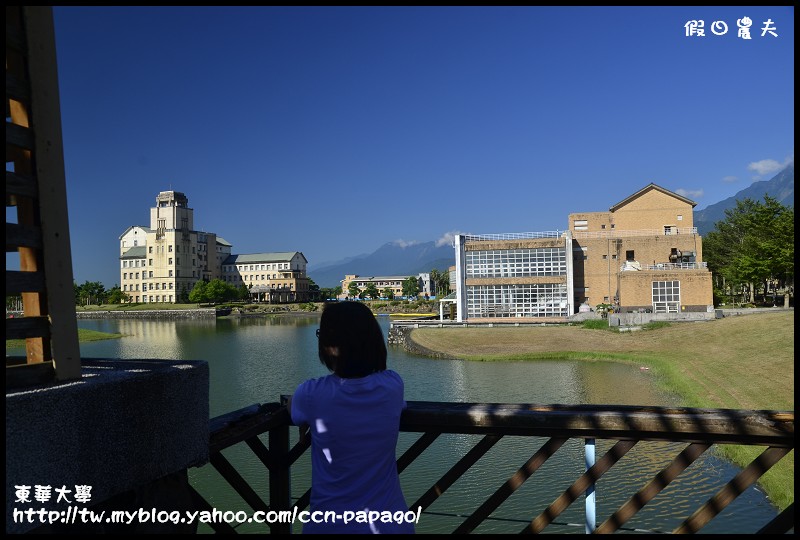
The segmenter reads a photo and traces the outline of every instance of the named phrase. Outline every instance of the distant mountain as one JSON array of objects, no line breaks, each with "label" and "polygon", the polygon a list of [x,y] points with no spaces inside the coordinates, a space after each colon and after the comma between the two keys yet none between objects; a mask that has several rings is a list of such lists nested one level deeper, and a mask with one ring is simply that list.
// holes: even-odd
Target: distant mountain
[{"label": "distant mountain", "polygon": [[320,287],[327,288],[339,286],[346,274],[356,274],[360,276],[391,276],[414,275],[429,271],[435,268],[442,271],[447,271],[449,267],[455,264],[455,255],[454,248],[448,244],[437,247],[434,241],[408,245],[404,245],[394,242],[387,243],[371,254],[348,258],[316,268],[310,264],[307,272],[310,278]]},{"label": "distant mountain", "polygon": [[755,201],[763,201],[764,195],[768,195],[784,205],[793,207],[794,177],[794,165],[791,164],[768,181],[754,182],[748,187],[740,191],[733,196],[698,211],[694,211],[694,226],[698,228],[698,233],[702,236],[714,230],[716,222],[725,219],[725,210],[735,208],[738,201],[748,198]]}]

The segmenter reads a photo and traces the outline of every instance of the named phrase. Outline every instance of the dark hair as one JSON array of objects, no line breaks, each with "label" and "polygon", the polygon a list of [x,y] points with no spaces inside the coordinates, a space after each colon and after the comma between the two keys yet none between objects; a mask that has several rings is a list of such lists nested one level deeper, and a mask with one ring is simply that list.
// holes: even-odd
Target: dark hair
[{"label": "dark hair", "polygon": [[[356,301],[345,301],[325,304],[320,323],[318,346],[320,360],[330,371],[343,378],[360,378],[386,369],[387,349],[380,326],[372,312],[366,305]],[[338,347],[338,356],[331,355],[329,347]]]}]

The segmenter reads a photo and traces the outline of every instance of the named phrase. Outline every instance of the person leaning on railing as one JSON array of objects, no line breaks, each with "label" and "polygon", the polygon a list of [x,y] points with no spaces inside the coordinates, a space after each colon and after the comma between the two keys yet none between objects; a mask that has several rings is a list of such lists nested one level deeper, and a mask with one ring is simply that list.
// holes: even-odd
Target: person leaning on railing
[{"label": "person leaning on railing", "polygon": [[406,406],[403,381],[399,374],[386,368],[387,350],[380,326],[369,308],[359,301],[325,304],[317,332],[319,358],[332,374],[302,382],[286,404],[293,422],[300,427],[301,437],[310,431],[312,459],[311,511],[331,511],[340,516],[349,513],[381,512],[382,518],[371,522],[355,519],[346,524],[341,520],[325,523],[305,522],[303,533],[414,533],[414,525],[404,520],[383,519],[390,513],[395,516],[408,511],[396,467],[396,446],[398,438],[401,412]]}]

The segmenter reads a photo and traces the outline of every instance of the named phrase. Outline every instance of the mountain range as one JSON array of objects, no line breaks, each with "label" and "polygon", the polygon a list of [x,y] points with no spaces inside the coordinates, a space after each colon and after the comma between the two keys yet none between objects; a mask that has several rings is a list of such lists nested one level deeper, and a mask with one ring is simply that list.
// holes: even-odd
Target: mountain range
[{"label": "mountain range", "polygon": [[[454,247],[447,243],[443,244],[432,241],[413,244],[394,242],[388,242],[372,253],[349,257],[332,263],[325,263],[317,267],[309,263],[308,275],[319,287],[328,288],[339,286],[345,275],[352,274],[363,276],[399,276],[414,275],[434,269],[445,271],[455,263]],[[735,208],[737,200],[748,198],[761,202],[765,194],[776,199],[783,205],[793,206],[794,166],[791,164],[768,181],[755,182],[731,197],[694,212],[694,224],[701,236],[713,230],[716,222],[725,218],[725,210]]]},{"label": "mountain range", "polygon": [[447,271],[449,267],[455,264],[455,256],[454,247],[448,243],[437,246],[437,242],[431,241],[412,244],[396,242],[388,242],[372,253],[349,258],[315,268],[311,263],[308,269],[308,276],[319,286],[325,288],[340,286],[343,278],[348,274],[355,274],[361,276],[408,276],[430,271],[434,268],[441,271]]},{"label": "mountain range", "polygon": [[765,194],[775,199],[784,206],[793,206],[794,176],[794,167],[792,163],[769,180],[754,182],[746,188],[738,192],[733,196],[702,209],[694,211],[694,226],[698,228],[698,233],[702,236],[714,230],[716,222],[725,219],[725,210],[735,208],[737,200],[748,198],[754,201],[763,201]]}]

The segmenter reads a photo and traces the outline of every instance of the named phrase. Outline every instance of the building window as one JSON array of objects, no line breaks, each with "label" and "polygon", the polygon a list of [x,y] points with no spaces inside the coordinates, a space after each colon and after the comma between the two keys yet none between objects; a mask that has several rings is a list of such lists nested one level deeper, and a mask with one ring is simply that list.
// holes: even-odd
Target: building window
[{"label": "building window", "polygon": [[149,260],[148,264],[149,266],[153,266],[153,259],[149,259],[148,262]]},{"label": "building window", "polygon": [[[567,269],[566,252],[565,248],[519,248],[521,249],[470,251],[466,252],[466,278],[494,278],[558,276],[565,275]],[[583,251],[582,249],[575,249],[576,254]]]},{"label": "building window", "polygon": [[608,256],[607,254],[603,254],[602,257],[603,260],[607,260]]},{"label": "building window", "polygon": [[656,281],[652,282],[652,294],[653,308],[654,313],[678,313],[680,304],[680,281],[674,280],[672,281]]},{"label": "building window", "polygon": [[153,277],[153,273],[151,270],[149,273],[149,277],[151,278]]},{"label": "building window", "polygon": [[148,252],[151,253],[153,252],[153,248],[151,245],[148,249]]},{"label": "building window", "polygon": [[606,229],[606,225],[605,224],[601,224],[601,229]]},{"label": "building window", "polygon": [[171,258],[168,259],[168,264],[171,265],[173,264],[173,259]]},{"label": "building window", "polygon": [[538,317],[556,316],[561,317],[570,315],[570,303],[567,297],[567,286],[562,283],[539,283],[535,284],[489,285],[470,285],[466,286],[468,317],[495,318]]},{"label": "building window", "polygon": [[588,220],[575,220],[574,223],[574,230],[578,231],[587,230],[588,230]]},{"label": "building window", "polygon": [[169,274],[168,277],[173,277],[173,270],[169,270]]},{"label": "building window", "polygon": [[612,254],[612,260],[616,260],[617,259],[617,255],[616,254]]},{"label": "building window", "polygon": [[634,250],[626,250],[626,261],[635,261]]},{"label": "building window", "polygon": [[682,215],[677,215],[677,221],[682,221],[683,217]]},{"label": "building window", "polygon": [[173,252],[173,247],[174,246],[170,245],[168,247],[168,252]]},{"label": "building window", "polygon": [[611,225],[611,229],[615,229],[615,224],[612,223]]}]

